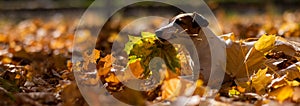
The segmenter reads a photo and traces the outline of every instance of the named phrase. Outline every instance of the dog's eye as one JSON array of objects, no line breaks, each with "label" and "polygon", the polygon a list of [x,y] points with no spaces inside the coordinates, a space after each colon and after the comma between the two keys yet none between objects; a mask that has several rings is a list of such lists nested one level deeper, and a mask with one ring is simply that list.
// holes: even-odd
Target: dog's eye
[{"label": "dog's eye", "polygon": [[199,25],[196,21],[192,23],[192,27],[195,28],[199,27]]},{"label": "dog's eye", "polygon": [[176,18],[175,23],[179,25],[186,24],[184,23],[183,23],[181,19],[177,19]]}]

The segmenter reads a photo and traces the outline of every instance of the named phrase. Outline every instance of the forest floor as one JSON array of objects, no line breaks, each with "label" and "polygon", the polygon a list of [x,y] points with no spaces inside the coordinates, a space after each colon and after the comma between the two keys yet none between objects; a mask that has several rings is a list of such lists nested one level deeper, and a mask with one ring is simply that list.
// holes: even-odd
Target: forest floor
[{"label": "forest floor", "polygon": [[[300,101],[300,54],[300,39],[300,12],[287,12],[275,15],[270,13],[262,14],[243,15],[233,14],[229,15],[223,11],[216,11],[216,15],[223,33],[228,35],[221,37],[232,44],[227,49],[227,57],[228,61],[226,73],[230,75],[230,82],[224,82],[216,97],[211,97],[210,93],[214,91],[205,87],[199,79],[196,84],[196,91],[193,95],[185,97],[178,94],[174,97],[173,93],[176,92],[173,88],[180,79],[170,78],[161,83],[164,88],[154,90],[142,96],[152,100],[141,103],[149,105],[154,102],[163,101],[162,106],[171,103],[177,103],[188,99],[192,101],[189,105],[261,105],[299,105]],[[78,14],[82,14],[83,10],[77,10],[68,14],[64,12],[58,13],[54,11],[45,16],[39,16],[31,17],[30,13],[20,18],[15,13],[0,19],[0,105],[34,105],[38,106],[43,105],[88,105],[81,94],[76,83],[72,67],[75,63],[71,62],[75,30],[80,19]],[[108,32],[106,38],[97,42],[102,42],[99,48],[104,50],[86,51],[85,58],[93,58],[87,61],[97,65],[98,70],[111,70],[112,66],[110,61],[113,57],[106,50],[111,49],[112,39],[121,29],[123,24],[130,22],[130,19],[123,18],[118,27],[112,25],[113,31]],[[106,93],[122,92],[119,90],[123,85],[109,72],[99,72],[97,80],[108,84]],[[94,25],[81,26],[77,31],[84,36],[76,40],[84,41],[94,38],[90,29]],[[246,65],[247,69],[238,69],[235,65]],[[154,26],[158,27],[159,21],[153,21]],[[141,65],[131,65],[136,68],[141,68]],[[101,21],[90,24],[101,24]],[[184,85],[193,84],[180,82]],[[251,45],[251,41],[258,41]],[[110,99],[105,99],[108,104]],[[247,59],[247,65],[243,62]],[[92,81],[88,83],[96,83]]]}]

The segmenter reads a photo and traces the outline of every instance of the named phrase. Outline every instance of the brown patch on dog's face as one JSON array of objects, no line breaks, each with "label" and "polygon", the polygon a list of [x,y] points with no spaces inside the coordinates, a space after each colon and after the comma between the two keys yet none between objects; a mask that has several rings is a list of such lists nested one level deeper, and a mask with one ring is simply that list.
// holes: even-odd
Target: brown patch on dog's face
[{"label": "brown patch on dog's face", "polygon": [[157,30],[156,31],[156,35],[161,38],[166,39],[170,39],[174,38],[174,35],[181,34],[181,35],[186,34],[190,35],[197,34],[201,31],[201,27],[207,27],[208,25],[208,21],[203,17],[200,14],[196,13],[187,13],[183,14],[180,14],[176,16],[170,20],[169,24]]},{"label": "brown patch on dog's face", "polygon": [[180,27],[176,29],[178,29],[178,32],[182,32],[184,29],[186,33],[189,34],[198,34],[199,32],[200,29],[201,31],[201,27],[195,22],[197,21],[194,21],[192,16],[186,16],[182,17],[175,19],[173,17],[172,22],[173,20],[175,25],[176,23],[176,27]]}]

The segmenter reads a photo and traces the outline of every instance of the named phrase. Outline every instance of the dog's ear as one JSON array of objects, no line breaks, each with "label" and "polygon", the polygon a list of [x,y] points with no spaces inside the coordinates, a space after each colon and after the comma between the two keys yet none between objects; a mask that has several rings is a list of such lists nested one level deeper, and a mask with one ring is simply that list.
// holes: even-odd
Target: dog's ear
[{"label": "dog's ear", "polygon": [[207,20],[201,15],[195,12],[194,12],[192,16],[193,20],[192,23],[193,21],[193,25],[194,29],[196,27],[207,27],[209,24]]}]

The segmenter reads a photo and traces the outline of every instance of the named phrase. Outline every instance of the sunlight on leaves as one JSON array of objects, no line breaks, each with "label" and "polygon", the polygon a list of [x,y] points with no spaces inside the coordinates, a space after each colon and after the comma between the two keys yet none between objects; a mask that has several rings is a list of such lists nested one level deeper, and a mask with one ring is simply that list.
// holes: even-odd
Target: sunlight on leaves
[{"label": "sunlight on leaves", "polygon": [[268,70],[268,68],[263,69],[258,70],[258,72],[251,77],[251,82],[252,80],[251,86],[255,88],[255,89],[258,93],[262,93],[262,92],[266,87],[272,80],[272,76],[268,74],[266,74]]},{"label": "sunlight on leaves", "polygon": [[277,100],[281,103],[285,100],[291,97],[292,97],[293,93],[293,88],[291,86],[287,85],[283,87],[281,87],[270,93],[268,94],[271,96],[275,97],[276,99]]},{"label": "sunlight on leaves", "polygon": [[117,77],[116,77],[114,73],[112,73],[108,76],[110,77],[105,78],[105,81],[111,83],[116,84],[120,83],[120,82]]},{"label": "sunlight on leaves", "polygon": [[240,95],[241,93],[235,88],[237,87],[232,87],[230,91],[229,89],[228,95],[231,97],[236,95]]},{"label": "sunlight on leaves", "polygon": [[[177,70],[181,67],[179,62],[180,62],[177,56],[178,53],[173,45],[169,43],[165,43],[160,41],[154,34],[147,32],[142,32],[140,37],[129,36],[129,42],[126,42],[124,51],[128,53],[129,55],[129,64],[133,63],[138,60],[140,61],[141,68],[143,69],[143,78],[146,78],[150,76],[151,72],[152,71],[158,71],[160,70],[150,70],[149,67],[150,62],[153,58],[158,57],[164,60],[165,63],[167,67],[168,68],[173,72],[179,74]],[[158,65],[155,69],[162,69],[162,65]]]},{"label": "sunlight on leaves", "polygon": [[275,35],[264,35],[262,36],[261,36],[257,42],[256,42],[254,46],[256,50],[260,51],[261,52],[266,52],[272,49],[273,48],[274,48],[275,41],[276,37]]},{"label": "sunlight on leaves", "polygon": [[144,70],[142,66],[141,65],[139,60],[138,60],[134,62],[129,64],[129,67],[133,75],[137,78],[141,77],[141,73],[142,74]]}]

